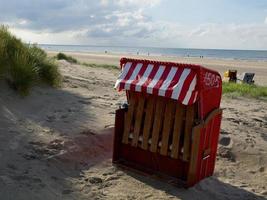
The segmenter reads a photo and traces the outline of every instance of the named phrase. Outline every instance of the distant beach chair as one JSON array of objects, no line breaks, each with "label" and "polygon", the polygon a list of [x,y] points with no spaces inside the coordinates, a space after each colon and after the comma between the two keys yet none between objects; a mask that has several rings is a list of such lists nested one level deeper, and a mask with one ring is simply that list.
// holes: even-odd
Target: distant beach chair
[{"label": "distant beach chair", "polygon": [[253,77],[254,79],[255,73],[250,73],[246,72],[242,74],[239,78],[239,80],[243,82],[244,83],[249,84],[253,84],[254,82]]},{"label": "distant beach chair", "polygon": [[237,70],[229,70],[225,72],[224,75],[224,76],[226,79],[227,77],[229,82],[233,82],[236,83],[237,79]]}]

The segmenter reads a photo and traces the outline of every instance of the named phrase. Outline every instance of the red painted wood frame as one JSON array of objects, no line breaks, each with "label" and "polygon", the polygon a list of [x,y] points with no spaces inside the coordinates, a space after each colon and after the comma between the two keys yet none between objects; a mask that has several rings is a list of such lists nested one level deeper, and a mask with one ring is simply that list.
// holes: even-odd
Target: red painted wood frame
[{"label": "red painted wood frame", "polygon": [[150,174],[155,174],[159,177],[171,182],[188,187],[192,186],[204,178],[213,174],[215,163],[218,140],[222,113],[222,109],[215,109],[209,113],[205,119],[199,122],[199,124],[193,127],[190,149],[190,160],[185,162],[182,158],[174,159],[168,156],[162,156],[157,152],[153,153],[153,152],[136,147],[134,147],[129,144],[123,144],[122,141],[124,126],[124,120],[126,109],[120,109],[116,111],[114,142],[113,163],[115,163],[125,167],[135,169]]},{"label": "red painted wood frame", "polygon": [[[176,65],[179,67],[186,67],[197,71],[198,76],[197,87],[199,94],[198,100],[196,101],[194,105],[197,109],[196,117],[193,119],[194,123],[189,139],[190,139],[190,154],[189,159],[179,157],[175,159],[170,156],[165,156],[158,152],[152,152],[130,144],[122,143],[125,124],[125,117],[126,109],[118,109],[116,112],[114,138],[114,142],[113,163],[150,174],[156,174],[160,177],[170,180],[175,183],[181,183],[185,186],[188,187],[192,186],[204,178],[212,175],[215,167],[216,155],[222,115],[222,110],[220,109],[220,105],[222,90],[222,85],[221,78],[218,72],[208,69],[198,65],[180,64],[174,63],[131,59],[123,58],[121,61],[121,66],[127,62],[137,62],[167,65],[171,66]],[[129,95],[130,91],[126,91],[128,101],[129,103]],[[139,96],[145,96],[145,93],[140,93]]]}]

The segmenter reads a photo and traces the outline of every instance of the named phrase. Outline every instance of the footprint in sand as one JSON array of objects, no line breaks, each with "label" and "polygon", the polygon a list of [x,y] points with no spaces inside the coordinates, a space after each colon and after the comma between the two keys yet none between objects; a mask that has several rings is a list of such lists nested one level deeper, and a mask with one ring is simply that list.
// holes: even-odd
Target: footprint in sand
[{"label": "footprint in sand", "polygon": [[251,147],[254,147],[256,143],[256,142],[255,138],[254,140],[255,136],[251,136],[249,133],[245,139],[245,140],[248,145],[249,143]]},{"label": "footprint in sand", "polygon": [[13,185],[14,183],[13,179],[9,176],[5,175],[1,175],[0,178],[1,182],[5,183],[3,184],[6,185]]},{"label": "footprint in sand", "polygon": [[54,122],[56,120],[56,116],[54,115],[48,115],[46,121],[49,122]]},{"label": "footprint in sand", "polygon": [[220,136],[219,142],[220,146],[219,144],[218,154],[220,157],[225,158],[230,161],[233,162],[237,161],[236,160],[236,158],[235,154],[230,150],[232,150],[233,142],[231,138],[227,136]]},{"label": "footprint in sand", "polygon": [[226,135],[231,134],[229,132],[223,129],[221,129],[220,134],[222,135]]},{"label": "footprint in sand", "polygon": [[259,118],[254,118],[256,117],[252,118],[254,121],[262,123],[263,122],[265,121]]},{"label": "footprint in sand", "polygon": [[260,171],[261,173],[265,171],[265,167],[260,167],[259,169],[259,173]]},{"label": "footprint in sand", "polygon": [[229,137],[223,136],[225,137],[221,137],[219,141],[220,144],[224,146],[228,146],[230,144],[231,140],[231,138]]},{"label": "footprint in sand", "polygon": [[225,158],[229,161],[234,162],[236,162],[236,156],[232,153],[234,152],[232,152],[228,149],[223,148],[219,148],[219,150],[218,155],[223,158]]},{"label": "footprint in sand", "polygon": [[19,142],[17,141],[11,141],[9,144],[9,148],[12,150],[14,150],[18,148],[19,146]]},{"label": "footprint in sand", "polygon": [[121,177],[115,175],[114,176],[110,176],[105,179],[105,181],[112,181],[117,180]]},{"label": "footprint in sand", "polygon": [[23,155],[23,156],[26,160],[30,160],[41,159],[53,156],[59,153],[63,149],[64,145],[64,141],[57,139],[56,139],[47,144],[37,141],[32,141],[25,147],[30,150],[28,153]]},{"label": "footprint in sand", "polygon": [[17,170],[18,169],[15,165],[11,164],[7,164],[6,167],[12,170]]},{"label": "footprint in sand", "polygon": [[240,120],[239,120],[235,118],[229,117],[230,118],[226,118],[226,120],[230,121],[236,124],[239,124]]},{"label": "footprint in sand", "polygon": [[68,115],[66,114],[62,114],[64,115],[60,115],[62,116],[59,118],[64,119],[68,118]]},{"label": "footprint in sand", "polygon": [[103,183],[103,180],[99,177],[89,177],[88,180],[91,184],[99,184]]},{"label": "footprint in sand", "polygon": [[67,189],[65,190],[63,190],[62,193],[63,194],[65,195],[70,194],[74,191],[73,190]]},{"label": "footprint in sand", "polygon": [[63,149],[64,145],[64,141],[62,140],[56,139],[52,141],[47,145],[47,147],[48,149],[59,150]]},{"label": "footprint in sand", "polygon": [[91,101],[87,100],[78,100],[78,102],[82,104],[89,105],[91,104]]},{"label": "footprint in sand", "polygon": [[54,113],[54,114],[47,115],[46,120],[48,122],[54,122],[58,120],[63,120],[67,121],[65,120],[70,116],[68,115],[69,111],[66,112],[68,113],[61,113],[64,111],[60,110],[60,111],[55,110]]}]

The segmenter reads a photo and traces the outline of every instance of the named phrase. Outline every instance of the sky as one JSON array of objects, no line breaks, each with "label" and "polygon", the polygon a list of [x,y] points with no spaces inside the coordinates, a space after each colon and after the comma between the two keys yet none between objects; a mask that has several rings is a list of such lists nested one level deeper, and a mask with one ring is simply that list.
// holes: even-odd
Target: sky
[{"label": "sky", "polygon": [[0,0],[0,24],[4,24],[9,26],[11,32],[18,36],[25,42],[44,44],[65,44],[115,46],[135,46],[156,47],[179,48],[200,48],[223,49],[244,49],[267,50],[267,0],[45,0]]}]

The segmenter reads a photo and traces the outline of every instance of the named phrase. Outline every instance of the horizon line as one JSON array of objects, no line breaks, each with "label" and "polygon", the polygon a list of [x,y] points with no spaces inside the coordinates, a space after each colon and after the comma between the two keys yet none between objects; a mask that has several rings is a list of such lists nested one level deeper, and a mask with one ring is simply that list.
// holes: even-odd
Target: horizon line
[{"label": "horizon line", "polygon": [[188,48],[182,47],[163,47],[143,46],[139,46],[117,45],[100,45],[82,44],[55,44],[41,43],[37,43],[37,45],[43,45],[60,46],[83,46],[100,47],[114,47],[131,48],[148,48],[165,49],[185,49],[202,50],[224,50],[241,51],[267,51],[267,49],[235,49],[225,48],[227,49],[219,48],[196,48],[186,47]]}]

